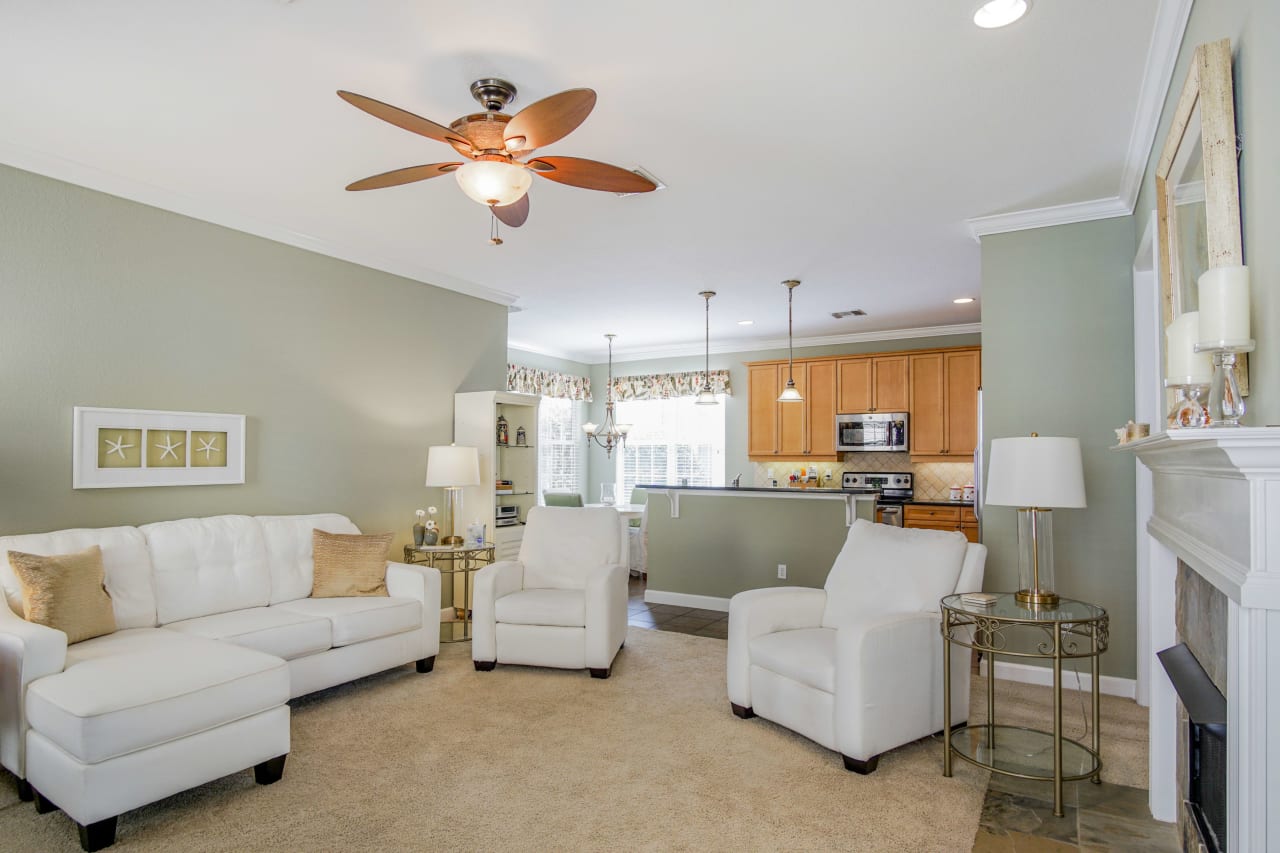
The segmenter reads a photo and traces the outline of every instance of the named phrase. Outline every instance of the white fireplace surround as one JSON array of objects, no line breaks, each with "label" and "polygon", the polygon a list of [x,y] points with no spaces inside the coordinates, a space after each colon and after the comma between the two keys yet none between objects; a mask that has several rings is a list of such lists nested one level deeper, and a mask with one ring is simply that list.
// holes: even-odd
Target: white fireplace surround
[{"label": "white fireplace surround", "polygon": [[1146,528],[1139,538],[1139,692],[1150,703],[1151,809],[1156,818],[1173,821],[1181,807],[1176,798],[1176,695],[1162,671],[1152,665],[1153,653],[1175,643],[1173,585],[1179,559],[1227,596],[1228,829],[1230,851],[1280,851],[1280,426],[1175,430],[1122,446],[1136,455],[1150,472],[1150,511],[1146,512],[1140,471],[1139,525]]}]

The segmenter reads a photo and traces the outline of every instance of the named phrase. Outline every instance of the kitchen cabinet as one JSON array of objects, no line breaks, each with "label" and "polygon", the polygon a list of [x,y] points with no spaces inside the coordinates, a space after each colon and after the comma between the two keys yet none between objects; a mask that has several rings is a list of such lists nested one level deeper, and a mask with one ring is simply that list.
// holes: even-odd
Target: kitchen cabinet
[{"label": "kitchen cabinet", "polygon": [[904,527],[911,528],[962,532],[970,542],[978,542],[978,530],[977,519],[971,506],[946,506],[906,504],[903,509]]},{"label": "kitchen cabinet", "polygon": [[796,361],[792,372],[796,387],[804,399],[799,403],[778,403],[777,398],[788,380],[788,365],[784,362],[749,365],[748,457],[754,461],[766,461],[772,458],[784,458],[805,461],[838,461],[835,450],[836,366],[833,360],[811,362]]},{"label": "kitchen cabinet", "polygon": [[903,412],[908,411],[909,401],[909,361],[906,355],[867,357],[841,359],[837,362],[838,378],[838,413]]},{"label": "kitchen cabinet", "polygon": [[977,443],[978,391],[980,380],[980,350],[975,348],[909,355],[910,406],[909,446],[911,457],[972,458]]}]

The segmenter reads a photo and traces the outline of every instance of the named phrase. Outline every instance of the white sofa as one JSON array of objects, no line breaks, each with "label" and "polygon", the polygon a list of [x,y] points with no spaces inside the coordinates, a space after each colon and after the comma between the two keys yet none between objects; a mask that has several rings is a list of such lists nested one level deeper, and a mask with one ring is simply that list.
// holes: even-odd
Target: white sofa
[{"label": "white sofa", "polygon": [[[387,563],[387,597],[312,598],[312,531],[360,533],[344,515],[220,516],[143,525],[0,537],[0,581],[8,606],[0,606],[0,763],[18,776],[23,797],[33,796],[40,812],[60,808],[79,825],[82,847],[96,850],[113,842],[118,814],[251,766],[263,785],[279,780],[289,748],[289,699],[410,662],[429,673],[439,648],[440,574],[435,568]],[[49,555],[74,552],[100,545],[117,631],[68,646],[66,633],[22,620],[22,589],[7,560],[7,550]]]},{"label": "white sofa", "polygon": [[627,629],[628,571],[622,549],[621,525],[616,511],[611,508],[534,507],[529,511],[518,560],[496,562],[477,571],[473,600],[473,662],[477,671],[490,671],[499,663],[589,670],[593,678],[608,678],[615,655],[624,643]]},{"label": "white sofa", "polygon": [[[865,774],[873,772],[882,753],[943,729],[943,664],[939,600],[950,593],[981,590],[987,549],[981,544],[966,543],[962,534],[892,527],[859,519],[854,523],[822,589],[780,586],[737,593],[730,602],[727,672],[728,695],[733,712],[743,719],[759,716],[786,727],[842,755],[846,769]],[[951,655],[952,710],[956,721],[968,719],[970,662],[967,655]]]}]

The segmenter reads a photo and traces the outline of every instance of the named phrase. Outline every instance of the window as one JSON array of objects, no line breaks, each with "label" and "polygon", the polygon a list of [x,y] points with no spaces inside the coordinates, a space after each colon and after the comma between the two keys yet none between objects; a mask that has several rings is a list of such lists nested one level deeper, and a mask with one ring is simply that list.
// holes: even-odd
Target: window
[{"label": "window", "polygon": [[725,414],[724,396],[718,394],[719,406],[697,406],[693,397],[617,402],[617,422],[632,425],[625,447],[617,455],[616,481],[619,485],[618,498],[621,502],[628,500],[632,489],[639,483],[663,483],[677,485],[687,477],[689,485],[724,486]]},{"label": "window", "polygon": [[542,491],[565,491],[585,493],[584,436],[582,429],[582,402],[562,398],[542,397],[539,406],[537,448],[538,461],[539,505],[543,502]]}]

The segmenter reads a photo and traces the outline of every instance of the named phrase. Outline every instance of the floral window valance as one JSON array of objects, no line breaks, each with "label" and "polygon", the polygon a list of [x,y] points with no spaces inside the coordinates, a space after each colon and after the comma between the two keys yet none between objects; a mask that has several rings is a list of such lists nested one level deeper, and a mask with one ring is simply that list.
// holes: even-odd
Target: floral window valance
[{"label": "floral window valance", "polygon": [[[704,372],[691,372],[655,374],[614,377],[613,386],[614,399],[622,401],[660,399],[675,397],[696,396],[703,384]],[[708,373],[713,393],[731,395],[729,370],[716,370]]]},{"label": "floral window valance", "polygon": [[590,383],[590,379],[586,377],[539,369],[509,363],[508,370],[507,387],[509,391],[591,402],[592,398]]}]

